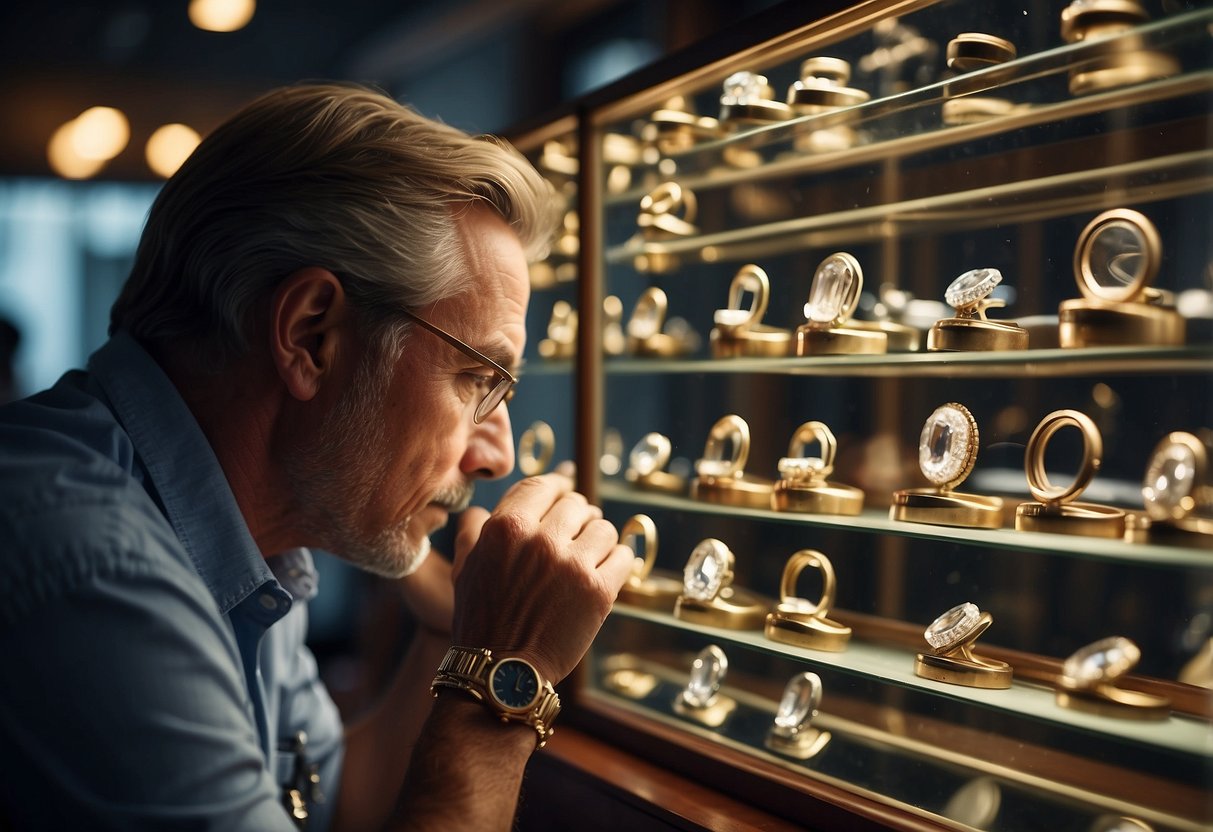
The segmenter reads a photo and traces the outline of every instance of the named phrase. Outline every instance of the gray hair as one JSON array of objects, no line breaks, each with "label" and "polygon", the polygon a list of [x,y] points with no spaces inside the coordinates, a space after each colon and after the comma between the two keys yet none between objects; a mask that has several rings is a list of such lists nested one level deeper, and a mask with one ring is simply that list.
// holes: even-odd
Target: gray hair
[{"label": "gray hair", "polygon": [[300,267],[320,266],[339,276],[373,350],[388,352],[408,325],[397,310],[429,304],[468,290],[463,250],[454,224],[460,212],[477,203],[491,206],[516,232],[530,260],[544,256],[556,219],[551,188],[517,151],[493,137],[475,137],[424,117],[379,92],[352,85],[314,84],[281,88],[258,98],[209,135],[165,185],[152,206],[131,273],[111,312],[110,333],[123,329],[149,345],[177,350],[198,369],[218,368],[247,351],[256,313],[281,280]]}]

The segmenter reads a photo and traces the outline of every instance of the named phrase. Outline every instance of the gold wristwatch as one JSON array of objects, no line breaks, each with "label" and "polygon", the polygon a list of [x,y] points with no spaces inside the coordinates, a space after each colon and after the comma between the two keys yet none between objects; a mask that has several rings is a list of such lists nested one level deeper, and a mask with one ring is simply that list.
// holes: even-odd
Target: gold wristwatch
[{"label": "gold wristwatch", "polygon": [[532,664],[518,657],[495,657],[490,649],[452,646],[440,664],[430,689],[437,698],[439,687],[448,687],[464,691],[483,704],[504,723],[519,722],[531,726],[538,734],[537,749],[543,747],[554,730],[552,724],[560,711],[560,700],[551,683],[544,680]]}]

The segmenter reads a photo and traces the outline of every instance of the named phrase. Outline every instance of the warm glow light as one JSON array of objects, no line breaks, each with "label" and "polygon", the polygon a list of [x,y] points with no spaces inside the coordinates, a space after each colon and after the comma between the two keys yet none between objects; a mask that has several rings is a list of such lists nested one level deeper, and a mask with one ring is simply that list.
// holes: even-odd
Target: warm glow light
[{"label": "warm glow light", "polygon": [[116,157],[126,146],[129,140],[130,132],[128,120],[122,112],[110,107],[92,107],[81,114],[74,121],[70,137],[72,147],[76,154],[83,159],[104,162]]},{"label": "warm glow light", "polygon": [[150,137],[146,146],[146,159],[149,166],[156,174],[166,178],[170,177],[188,157],[201,141],[200,135],[185,124],[173,123],[160,126]]},{"label": "warm glow light", "polygon": [[48,162],[56,174],[69,179],[86,179],[98,173],[105,164],[105,159],[90,159],[80,156],[75,149],[73,139],[76,127],[76,120],[72,120],[59,127],[52,136],[47,149]]},{"label": "warm glow light", "polygon": [[249,23],[254,14],[256,6],[255,0],[191,0],[188,11],[191,22],[200,29],[216,32],[231,32],[242,28]]}]

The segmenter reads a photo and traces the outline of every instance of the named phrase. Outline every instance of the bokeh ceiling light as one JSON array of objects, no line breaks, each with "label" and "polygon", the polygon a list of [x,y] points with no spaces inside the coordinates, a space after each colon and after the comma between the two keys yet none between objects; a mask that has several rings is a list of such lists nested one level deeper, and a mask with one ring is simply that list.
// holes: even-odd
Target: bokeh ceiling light
[{"label": "bokeh ceiling light", "polygon": [[230,32],[238,30],[247,25],[254,15],[256,5],[255,0],[190,0],[188,11],[190,21],[199,29],[216,32]]},{"label": "bokeh ceiling light", "polygon": [[98,173],[105,164],[105,159],[91,159],[81,156],[75,148],[74,135],[77,123],[75,118],[59,127],[52,136],[47,147],[47,159],[53,171],[61,177],[69,179],[86,179]]},{"label": "bokeh ceiling light", "polygon": [[109,107],[92,107],[77,117],[72,124],[70,139],[74,152],[83,159],[104,162],[116,157],[127,145],[130,135],[129,123],[125,115],[119,110]]},{"label": "bokeh ceiling light", "polygon": [[200,135],[187,125],[177,123],[161,125],[150,137],[146,146],[146,159],[149,166],[157,175],[167,178],[173,174],[195,149],[201,140]]}]

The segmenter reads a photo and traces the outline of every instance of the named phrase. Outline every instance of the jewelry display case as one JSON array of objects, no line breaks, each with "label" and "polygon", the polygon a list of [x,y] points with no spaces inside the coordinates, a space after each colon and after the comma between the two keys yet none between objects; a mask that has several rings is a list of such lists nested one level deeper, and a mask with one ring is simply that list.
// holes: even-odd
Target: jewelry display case
[{"label": "jewelry display case", "polygon": [[[961,0],[879,0],[847,6],[778,5],[748,43],[741,32],[583,100],[577,110],[577,482],[643,557],[583,665],[566,712],[574,723],[703,784],[812,828],[1194,830],[1213,825],[1213,493],[1206,461],[1213,423],[1213,47],[1213,11],[1178,3],[1094,0],[993,5]],[[564,352],[537,363],[568,368]]]}]

